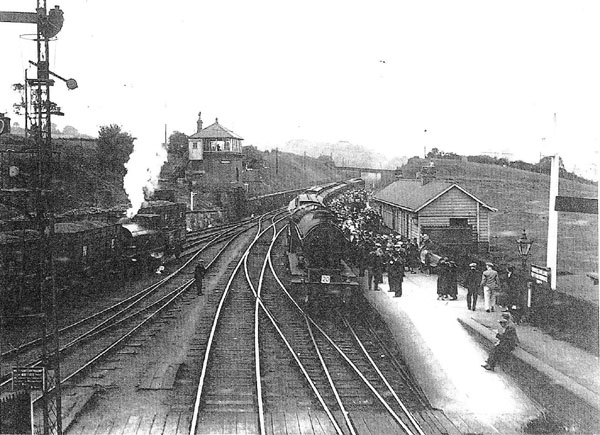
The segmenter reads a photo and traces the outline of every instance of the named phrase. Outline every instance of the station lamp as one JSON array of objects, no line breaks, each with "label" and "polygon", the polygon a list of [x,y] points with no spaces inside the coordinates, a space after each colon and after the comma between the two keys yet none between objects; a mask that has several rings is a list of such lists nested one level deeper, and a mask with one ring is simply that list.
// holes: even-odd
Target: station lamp
[{"label": "station lamp", "polygon": [[516,241],[519,253],[521,257],[522,263],[522,267],[526,269],[526,263],[533,241],[528,239],[524,228],[521,237]]}]

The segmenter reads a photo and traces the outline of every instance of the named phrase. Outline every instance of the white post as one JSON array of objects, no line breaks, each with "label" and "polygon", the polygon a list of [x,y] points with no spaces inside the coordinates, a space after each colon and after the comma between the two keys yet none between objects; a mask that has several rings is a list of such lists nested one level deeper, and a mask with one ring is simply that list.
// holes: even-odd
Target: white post
[{"label": "white post", "polygon": [[194,207],[194,201],[193,203],[194,197],[194,192],[190,192],[190,211],[193,211]]},{"label": "white post", "polygon": [[546,266],[551,269],[551,286],[552,290],[556,290],[557,270],[557,251],[558,213],[555,209],[556,197],[558,195],[559,177],[559,155],[551,156],[551,172],[550,187],[548,225],[547,257]]}]

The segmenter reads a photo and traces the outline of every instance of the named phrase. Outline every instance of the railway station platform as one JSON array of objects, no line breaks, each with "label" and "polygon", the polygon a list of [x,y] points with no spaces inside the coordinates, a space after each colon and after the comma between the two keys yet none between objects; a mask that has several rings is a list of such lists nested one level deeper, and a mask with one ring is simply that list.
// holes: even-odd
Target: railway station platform
[{"label": "railway station platform", "polygon": [[[509,359],[492,372],[481,368],[496,340],[495,336],[501,312],[486,313],[483,307],[483,298],[479,298],[476,312],[468,310],[466,304],[466,290],[459,286],[458,300],[437,300],[437,275],[407,274],[404,281],[402,298],[393,296],[385,279],[379,286],[380,291],[365,291],[364,295],[372,306],[381,314],[395,337],[408,365],[434,407],[441,409],[463,433],[511,434],[516,433],[539,433],[540,427],[554,427],[556,432],[561,427],[569,433],[600,433],[600,365],[598,356],[584,351],[566,342],[554,339],[537,328],[529,325],[516,325],[520,343]],[[362,288],[367,288],[365,279]]]}]

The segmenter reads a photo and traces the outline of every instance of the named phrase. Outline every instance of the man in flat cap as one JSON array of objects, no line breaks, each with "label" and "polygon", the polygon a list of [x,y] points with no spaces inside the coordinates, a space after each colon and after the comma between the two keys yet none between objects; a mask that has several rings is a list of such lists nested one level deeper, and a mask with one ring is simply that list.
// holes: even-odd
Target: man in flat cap
[{"label": "man in flat cap", "polygon": [[479,285],[481,281],[481,272],[477,270],[477,263],[471,263],[469,266],[469,270],[466,275],[464,285],[467,290],[467,294],[466,298],[468,311],[469,310],[475,311],[478,295]]},{"label": "man in flat cap", "polygon": [[495,301],[497,292],[500,290],[500,282],[498,274],[493,268],[493,263],[487,261],[486,265],[486,269],[482,275],[482,279],[480,284],[483,289],[484,295],[484,305],[486,312],[494,311]]},{"label": "man in flat cap", "polygon": [[505,360],[516,347],[519,342],[515,326],[509,313],[504,312],[499,322],[501,328],[496,335],[498,341],[490,353],[486,363],[481,366],[487,370],[494,371],[496,364]]}]

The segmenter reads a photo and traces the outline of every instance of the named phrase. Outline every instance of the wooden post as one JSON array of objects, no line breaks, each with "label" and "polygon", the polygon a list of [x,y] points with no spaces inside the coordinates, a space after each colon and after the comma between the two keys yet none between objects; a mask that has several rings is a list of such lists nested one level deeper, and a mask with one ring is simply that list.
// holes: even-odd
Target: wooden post
[{"label": "wooden post", "polygon": [[549,204],[548,227],[547,255],[546,266],[550,268],[551,274],[551,289],[556,291],[557,285],[557,251],[558,213],[555,209],[556,198],[558,194],[559,180],[559,158],[557,154],[551,157],[551,174],[550,185]]}]

